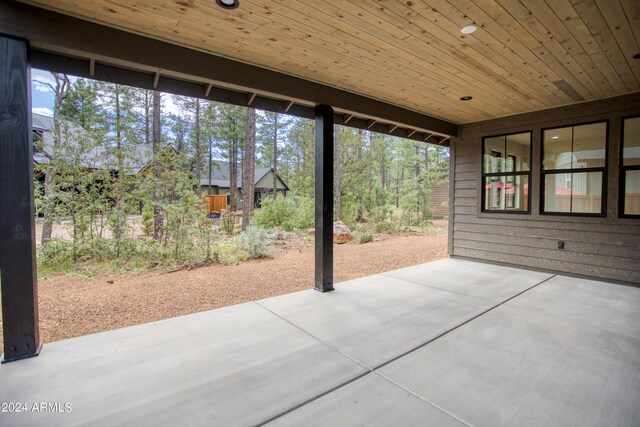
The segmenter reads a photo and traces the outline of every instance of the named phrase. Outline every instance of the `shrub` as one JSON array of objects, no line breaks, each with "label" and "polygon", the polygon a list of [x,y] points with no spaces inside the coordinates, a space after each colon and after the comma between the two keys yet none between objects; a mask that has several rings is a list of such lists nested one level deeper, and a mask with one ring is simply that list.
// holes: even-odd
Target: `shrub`
[{"label": "shrub", "polygon": [[248,253],[250,258],[255,259],[266,256],[269,252],[269,246],[271,239],[266,230],[258,227],[248,226],[237,238],[237,243],[240,248]]},{"label": "shrub", "polygon": [[153,235],[154,229],[154,222],[153,209],[150,204],[143,207],[141,218],[142,230],[145,236],[149,237]]},{"label": "shrub", "polygon": [[221,228],[225,233],[229,235],[233,234],[235,225],[235,217],[233,213],[234,212],[227,211],[221,215],[220,224]]},{"label": "shrub", "polygon": [[294,203],[293,197],[281,197],[283,196],[275,198],[271,197],[263,198],[261,210],[254,215],[253,222],[255,225],[263,228],[270,228],[281,227],[287,231],[291,231],[293,228],[293,221],[296,211],[296,207]]},{"label": "shrub", "polygon": [[396,231],[396,227],[395,224],[390,221],[384,221],[380,222],[375,222],[375,227],[376,233],[390,233]]},{"label": "shrub", "polygon": [[365,233],[360,236],[360,243],[362,244],[367,243],[373,241],[373,235],[370,233]]},{"label": "shrub", "polygon": [[295,208],[291,224],[293,229],[299,229],[306,230],[314,226],[315,222],[315,203],[313,198],[307,197],[291,197],[294,202]]},{"label": "shrub", "polygon": [[232,239],[233,240],[227,240],[217,243],[214,248],[214,254],[213,258],[217,261],[226,264],[231,264],[236,262],[245,260],[249,258],[249,253],[245,249],[241,248],[236,240]]}]

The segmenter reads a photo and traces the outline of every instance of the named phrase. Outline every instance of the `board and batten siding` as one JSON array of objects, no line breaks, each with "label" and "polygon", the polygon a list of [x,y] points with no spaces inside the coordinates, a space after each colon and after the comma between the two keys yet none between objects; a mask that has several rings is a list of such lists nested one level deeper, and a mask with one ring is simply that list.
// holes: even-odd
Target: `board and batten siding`
[{"label": "board and batten siding", "polygon": [[[492,120],[462,125],[459,137],[452,142],[451,156],[455,159],[451,174],[451,194],[449,249],[452,256],[525,267],[627,283],[640,284],[640,219],[619,218],[620,149],[622,118],[640,114],[640,93],[628,95]],[[540,213],[541,172],[541,141],[543,129],[604,120],[608,121],[608,153],[606,185],[606,217],[563,216]],[[532,130],[531,180],[529,186],[531,214],[491,213],[481,212],[482,137],[516,133]],[[565,249],[558,249],[558,241],[565,241]]]}]

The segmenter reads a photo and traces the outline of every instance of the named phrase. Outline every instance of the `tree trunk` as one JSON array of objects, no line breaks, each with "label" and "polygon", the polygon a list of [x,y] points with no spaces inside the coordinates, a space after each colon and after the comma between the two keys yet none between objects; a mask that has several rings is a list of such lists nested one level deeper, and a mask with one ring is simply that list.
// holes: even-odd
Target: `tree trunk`
[{"label": "tree trunk", "polygon": [[71,85],[67,76],[56,73],[52,73],[56,82],[56,87],[50,86],[54,91],[55,95],[54,100],[54,144],[51,156],[48,160],[48,164],[45,172],[44,193],[45,204],[43,216],[43,229],[41,239],[41,243],[44,245],[51,239],[53,218],[53,212],[55,205],[55,197],[54,190],[56,178],[56,164],[61,141],[60,118],[60,111],[64,100],[69,96]]},{"label": "tree trunk", "polygon": [[339,129],[337,125],[334,125],[334,159],[335,181],[335,216],[337,221],[342,221],[341,179],[339,141]]},{"label": "tree trunk", "polygon": [[197,183],[196,188],[197,197],[201,197],[201,174],[202,168],[201,161],[202,163],[201,154],[201,146],[200,123],[200,100],[196,98],[195,109],[195,172],[195,178]]},{"label": "tree trunk", "polygon": [[247,108],[246,133],[243,161],[242,174],[243,215],[242,226],[243,231],[250,225],[250,213],[253,207],[254,200],[255,150],[255,125],[256,117],[254,108]]},{"label": "tree trunk", "polygon": [[161,96],[159,91],[153,91],[153,124],[152,128],[153,132],[152,146],[153,154],[153,172],[156,182],[153,193],[154,239],[158,241],[162,241],[163,229],[163,219],[161,205],[161,199],[160,190],[158,186],[160,182],[160,168],[159,161],[161,140]]},{"label": "tree trunk", "polygon": [[[363,193],[364,189],[361,185],[358,191],[358,204],[357,215],[356,222],[363,222]],[[357,153],[358,163],[358,167],[360,167],[362,160],[363,149],[364,141],[364,135],[365,131],[361,129],[359,131],[359,141]],[[368,135],[371,135],[370,131]]]},{"label": "tree trunk", "polygon": [[[145,100],[145,144],[149,144],[151,137],[150,132],[151,134],[150,123],[150,111],[149,94],[149,90],[144,90]],[[155,120],[155,101],[156,91],[153,92],[154,120]]]},{"label": "tree trunk", "polygon": [[274,146],[273,144],[274,149],[273,154],[273,192],[274,198],[277,197],[277,176],[278,164],[277,166],[278,149],[277,145],[278,145],[277,139],[278,135],[278,116],[276,113],[274,120],[274,129],[273,140]]},{"label": "tree trunk", "polygon": [[209,149],[208,170],[208,189],[207,194],[211,195],[212,191],[212,173],[213,147],[213,140],[210,136],[208,139]]},{"label": "tree trunk", "polygon": [[[229,160],[230,191],[230,201],[229,208],[232,212],[236,210],[237,175],[237,163],[238,145],[238,141],[237,136],[234,136],[232,141],[230,145]],[[233,128],[237,127],[237,118],[232,118]]]},{"label": "tree trunk", "polygon": [[117,159],[116,192],[116,227],[115,231],[116,255],[119,259],[120,251],[120,244],[122,236],[122,193],[123,195],[122,185],[124,174],[124,161],[122,149],[121,115],[120,94],[121,86],[117,84],[115,86],[115,98],[116,120],[116,139]]},{"label": "tree trunk", "polygon": [[[395,195],[396,202],[395,203],[397,209],[399,206],[399,196],[400,176],[400,165],[398,165],[398,168],[396,172]],[[404,168],[402,168],[402,173],[403,177],[401,178],[404,178]]]}]

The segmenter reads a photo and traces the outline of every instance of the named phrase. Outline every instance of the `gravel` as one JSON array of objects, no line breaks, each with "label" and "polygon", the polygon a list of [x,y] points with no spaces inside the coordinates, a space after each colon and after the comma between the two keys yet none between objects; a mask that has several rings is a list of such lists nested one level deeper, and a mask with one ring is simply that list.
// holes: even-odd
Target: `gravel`
[{"label": "gravel", "polygon": [[[276,252],[269,258],[230,265],[215,265],[170,273],[151,272],[138,275],[123,275],[103,276],[86,279],[73,276],[62,276],[38,280],[41,340],[47,342],[149,322],[312,288],[314,273],[313,242],[306,242]],[[336,245],[334,259],[335,265],[334,276],[336,283],[447,257],[447,235],[445,231],[390,236],[370,243]],[[446,225],[445,221],[437,225]]]}]

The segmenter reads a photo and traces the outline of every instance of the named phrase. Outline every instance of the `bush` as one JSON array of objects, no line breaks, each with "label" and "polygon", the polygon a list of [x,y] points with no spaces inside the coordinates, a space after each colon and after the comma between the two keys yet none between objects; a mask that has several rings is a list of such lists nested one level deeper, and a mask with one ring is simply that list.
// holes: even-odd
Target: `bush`
[{"label": "bush", "polygon": [[221,215],[220,224],[221,229],[227,234],[229,235],[233,234],[235,225],[235,216],[233,212],[229,211],[227,211]]},{"label": "bush", "polygon": [[253,219],[253,223],[257,226],[264,228],[270,228],[281,227],[290,232],[293,228],[292,222],[295,212],[295,208],[292,197],[281,197],[283,196],[274,198],[272,197],[263,198],[262,201],[261,211],[257,212]]},{"label": "bush", "polygon": [[227,240],[217,243],[214,248],[214,254],[213,256],[214,260],[226,264],[231,264],[239,261],[243,261],[249,258],[249,253],[245,249],[241,248],[236,240],[232,239],[233,240]]},{"label": "bush", "polygon": [[238,247],[247,252],[250,258],[255,259],[268,255],[269,251],[269,246],[271,239],[266,230],[258,227],[248,226],[237,238]]},{"label": "bush", "polygon": [[143,208],[141,217],[142,229],[145,236],[149,237],[153,236],[154,228],[154,221],[153,208],[149,205],[145,205]]},{"label": "bush", "polygon": [[384,221],[380,222],[375,222],[375,227],[376,233],[390,233],[396,231],[396,227],[395,224],[390,221]]},{"label": "bush", "polygon": [[370,233],[365,233],[360,236],[360,243],[362,244],[366,243],[374,241],[373,240],[373,235]]}]

